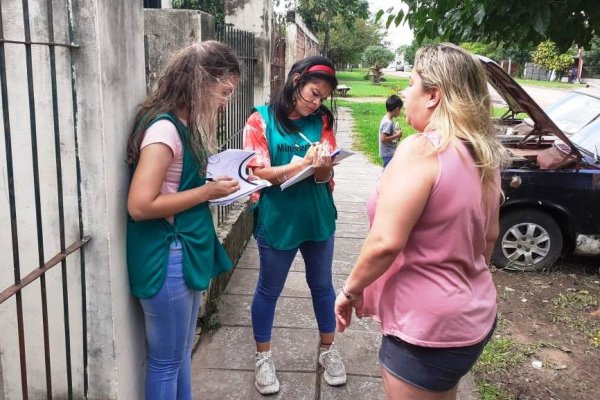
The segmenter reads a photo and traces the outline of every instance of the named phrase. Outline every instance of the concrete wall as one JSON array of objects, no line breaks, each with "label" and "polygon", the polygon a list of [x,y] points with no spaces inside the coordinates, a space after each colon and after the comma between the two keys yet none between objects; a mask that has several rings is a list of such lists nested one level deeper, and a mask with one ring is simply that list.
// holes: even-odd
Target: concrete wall
[{"label": "concrete wall", "polygon": [[[2,257],[0,265],[0,291],[13,284],[15,262],[20,270],[20,276],[24,277],[60,251],[59,221],[57,211],[58,188],[55,152],[51,78],[48,46],[31,46],[32,93],[34,108],[30,109],[26,50],[23,44],[4,44],[8,101],[1,106],[8,106],[8,125],[1,121],[0,168],[0,253]],[[75,147],[73,136],[73,117],[71,103],[71,75],[69,49],[56,48],[57,94],[61,100],[58,117],[61,140],[60,150],[62,158],[65,228],[65,242],[70,244],[78,239],[78,211],[76,190]],[[41,293],[40,281],[37,280],[22,291],[28,387],[31,399],[45,392],[45,377]],[[46,274],[49,337],[52,344],[51,352],[55,357],[52,366],[52,377],[56,382],[53,388],[55,396],[59,397],[66,394],[66,349],[64,327],[61,269],[59,265]],[[0,305],[0,356],[2,388],[0,398],[15,399],[21,398],[21,385],[15,296]],[[82,318],[79,261],[78,253],[67,260],[70,323],[72,329],[71,346],[73,369],[83,370],[82,355]],[[4,38],[21,41],[25,39],[23,4],[16,0],[2,0],[2,17]],[[11,236],[7,154],[4,137],[10,129],[17,233],[17,254],[13,256],[13,242]],[[29,6],[31,41],[49,41],[45,2]],[[55,41],[67,43],[66,5],[55,4],[53,8]],[[32,130],[36,135],[40,196],[41,238],[37,232],[37,215],[35,203]],[[84,384],[79,374],[73,381],[74,389],[81,389]]]},{"label": "concrete wall", "polygon": [[145,94],[143,31],[143,11],[141,2],[100,1],[78,0],[74,4],[74,29],[81,47],[74,58],[77,87],[78,127],[83,190],[84,230],[94,238],[85,251],[87,272],[88,336],[90,399],[133,399],[142,397],[144,356],[143,323],[139,305],[130,294],[125,259],[125,235],[126,199],[129,182],[127,168],[124,163],[126,144],[136,106],[141,102]]},{"label": "concrete wall", "polygon": [[215,39],[215,24],[213,15],[198,11],[168,9],[144,9],[144,40],[146,52],[147,80],[147,87],[148,91],[152,88],[160,72],[172,53],[194,42]]},{"label": "concrete wall", "polygon": [[[128,175],[125,163],[125,147],[134,109],[145,95],[142,3],[101,0],[53,1],[55,42],[69,43],[67,7],[72,9],[74,41],[80,48],[70,51],[63,47],[56,48],[57,84],[65,218],[65,241],[68,246],[79,238],[75,129],[79,148],[84,233],[94,238],[82,252],[69,256],[66,264],[71,338],[70,343],[74,398],[83,398],[83,354],[82,317],[86,316],[89,384],[88,399],[141,399],[144,357],[142,319],[138,303],[130,296],[125,261],[124,225]],[[19,261],[22,276],[40,266],[40,258],[47,261],[60,250],[58,230],[57,187],[49,55],[48,46],[33,46],[32,63],[39,164],[41,221],[44,235],[43,256],[38,253],[33,177],[31,126],[24,45],[6,46],[6,58],[18,228]],[[46,398],[40,291],[39,279],[23,290],[29,398]],[[46,273],[53,391],[54,398],[66,398],[66,359],[61,274],[60,265]],[[14,297],[0,306],[0,355],[4,397],[10,399],[21,399]],[[4,37],[24,40],[22,2],[15,0],[2,1]],[[0,269],[0,284],[3,289],[12,283],[13,267],[10,225],[6,222],[0,232],[0,254],[4,255]],[[29,1],[29,17],[34,41],[48,42],[45,2]],[[8,223],[7,172],[3,161],[1,168],[0,218]],[[81,278],[79,264],[81,254],[85,256],[87,308],[82,310]],[[73,114],[72,78],[75,83],[77,113]],[[0,157],[4,162],[6,151],[2,140]]]},{"label": "concrete wall", "polygon": [[254,104],[261,105],[268,101],[270,93],[270,77],[272,50],[271,36],[273,12],[273,5],[271,1],[267,0],[231,0],[225,2],[225,21],[229,24],[233,24],[235,28],[251,32],[255,34],[255,51],[258,59],[255,66]]},{"label": "concrete wall", "polygon": [[[87,341],[88,399],[142,399],[145,361],[143,318],[139,303],[130,295],[125,258],[126,199],[129,181],[128,169],[124,163],[126,144],[136,106],[142,101],[146,91],[145,56],[149,56],[148,71],[150,79],[160,70],[170,52],[194,40],[205,40],[215,37],[212,17],[201,12],[173,10],[147,10],[145,27],[142,3],[104,0],[64,0],[53,2],[55,42],[69,43],[68,10],[70,6],[76,50],[56,47],[56,77],[64,201],[65,241],[67,245],[79,240],[79,209],[76,161],[79,156],[81,176],[81,201],[83,232],[93,238],[82,251],[66,258],[68,305],[63,304],[61,265],[46,273],[53,394],[54,398],[66,398],[66,350],[63,309],[68,306],[74,398],[84,398],[84,369],[83,350]],[[32,68],[40,185],[40,201],[43,247],[37,238],[31,130],[25,45],[6,44],[8,103],[13,159],[20,270],[23,277],[60,251],[56,169],[49,54],[48,46],[32,46]],[[29,398],[46,398],[46,389],[40,293],[40,283],[38,279],[23,291],[24,326],[27,355]],[[14,296],[0,306],[0,400],[21,398],[19,352]],[[0,230],[0,290],[13,284],[13,246],[11,234],[5,143],[0,141],[0,221],[7,221]],[[244,212],[245,206],[239,206],[218,231],[232,259],[237,260],[250,234],[251,214]],[[2,0],[2,22],[6,39],[24,40],[22,1]],[[31,3],[29,11],[33,41],[48,42],[45,2]],[[80,257],[85,259],[86,308],[82,309]],[[211,285],[211,296],[219,294],[229,276],[224,274]],[[87,337],[83,337],[83,316],[87,325]]]},{"label": "concrete wall", "polygon": [[290,13],[288,16],[288,22],[286,28],[286,76],[295,62],[307,57],[320,54],[319,43],[316,37],[306,26],[300,17],[300,16],[294,13]]}]

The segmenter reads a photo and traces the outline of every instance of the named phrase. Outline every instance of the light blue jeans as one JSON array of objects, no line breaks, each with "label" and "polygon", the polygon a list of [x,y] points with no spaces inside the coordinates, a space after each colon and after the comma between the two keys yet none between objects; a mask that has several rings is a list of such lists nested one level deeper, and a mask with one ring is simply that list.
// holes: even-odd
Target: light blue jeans
[{"label": "light blue jeans", "polygon": [[147,400],[192,400],[191,379],[191,353],[200,303],[200,292],[188,288],[184,281],[182,260],[183,256],[181,244],[176,242],[171,245],[165,282],[159,292],[153,297],[140,300],[145,316],[145,327],[147,346],[147,363],[145,388]]}]

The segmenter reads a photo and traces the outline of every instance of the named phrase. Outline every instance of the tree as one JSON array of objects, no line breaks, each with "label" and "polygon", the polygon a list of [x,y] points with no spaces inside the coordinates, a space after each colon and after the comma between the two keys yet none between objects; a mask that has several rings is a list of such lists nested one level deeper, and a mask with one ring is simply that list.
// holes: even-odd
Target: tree
[{"label": "tree", "polygon": [[590,50],[583,52],[584,65],[588,66],[592,70],[600,72],[600,37],[597,36],[592,39],[591,44]]},{"label": "tree", "polygon": [[182,9],[200,10],[210,14],[215,17],[215,22],[219,25],[224,25],[225,18],[224,17],[224,0],[173,0],[172,4],[173,8]]},{"label": "tree", "polygon": [[561,77],[564,72],[567,69],[573,64],[573,56],[566,53],[560,55],[557,51],[556,45],[550,41],[544,41],[538,45],[536,49],[532,54],[532,59],[536,64],[549,70],[555,70]]},{"label": "tree", "polygon": [[[473,0],[466,2],[462,0],[403,0],[408,7],[408,12],[402,11],[387,13],[387,27],[393,22],[398,25],[406,21],[414,31],[418,43],[426,37],[431,39],[438,38],[456,43],[472,41],[507,43],[514,44],[521,48],[533,43],[549,40],[555,42],[560,52],[564,52],[575,43],[588,48],[592,37],[600,31],[600,2],[592,0],[568,0],[554,1],[532,0],[525,1],[519,0]],[[376,15],[378,21],[386,12],[380,9]]]},{"label": "tree", "polygon": [[304,21],[309,29],[315,33],[323,33],[323,40],[321,54],[327,58],[329,52],[330,44],[330,31],[335,17],[339,16],[343,22],[347,27],[351,27],[358,18],[366,19],[369,17],[368,4],[367,0],[298,0],[297,7],[297,11]]},{"label": "tree", "polygon": [[381,69],[388,65],[388,64],[394,60],[395,56],[391,51],[387,49],[382,46],[369,46],[364,50],[362,57],[363,61],[369,66],[372,74],[373,84],[380,84],[380,79],[382,75]]},{"label": "tree", "polygon": [[[368,46],[373,45],[381,45],[383,34],[379,26],[363,19],[357,19],[354,24],[349,28],[342,20],[339,16],[334,19],[330,35],[330,40],[329,57],[335,65],[343,66],[349,64],[357,64],[361,59],[361,55]],[[321,40],[324,34],[320,34],[319,39]]]},{"label": "tree", "polygon": [[404,54],[404,59],[406,64],[414,65],[414,61],[415,57],[417,51],[421,45],[437,43],[441,40],[437,39],[434,39],[424,38],[421,44],[415,39],[413,39],[410,45],[406,47]]}]

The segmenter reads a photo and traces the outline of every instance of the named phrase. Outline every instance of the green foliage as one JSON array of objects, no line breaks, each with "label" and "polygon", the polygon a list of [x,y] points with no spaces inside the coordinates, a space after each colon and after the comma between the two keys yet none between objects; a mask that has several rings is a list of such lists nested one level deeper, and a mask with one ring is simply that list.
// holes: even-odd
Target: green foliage
[{"label": "green foliage", "polygon": [[517,366],[527,359],[527,357],[535,352],[536,346],[530,345],[526,345],[516,342],[513,338],[504,338],[494,339],[489,342],[484,349],[477,363],[474,368],[475,373],[480,374],[492,374],[505,369]]},{"label": "green foliage", "polygon": [[[334,20],[331,28],[330,37],[329,57],[335,65],[359,64],[363,51],[369,46],[374,45],[380,45],[383,37],[383,34],[378,25],[360,18],[356,20],[354,24],[349,27],[343,22],[342,18],[338,16]],[[321,41],[324,39],[323,34],[318,36]]]},{"label": "green foliage", "polygon": [[573,64],[573,59],[571,54],[558,54],[555,43],[549,41],[545,41],[540,43],[532,54],[532,60],[538,65],[549,70],[554,70],[560,73],[564,72],[567,69]]},{"label": "green foliage", "polygon": [[419,0],[403,0],[408,7],[408,11],[378,11],[377,18],[385,18],[388,26],[392,23],[398,25],[407,21],[415,33],[416,40],[420,43],[426,37],[431,39],[438,38],[456,43],[477,41],[482,42],[500,42],[513,44],[520,48],[546,40],[555,41],[560,52],[564,52],[575,43],[587,47],[595,33],[600,32],[600,2],[591,0],[532,1],[512,0],[474,0],[466,2],[462,0],[427,1]]},{"label": "green foliage", "polygon": [[386,66],[393,61],[395,57],[393,53],[389,50],[381,46],[368,46],[362,54],[362,58],[365,63],[373,68],[382,68]]},{"label": "green foliage", "polygon": [[545,81],[541,80],[523,79],[515,79],[520,85],[524,85],[537,86],[553,88],[566,90],[570,91],[573,90],[573,84],[569,83],[557,81]]},{"label": "green foliage", "polygon": [[529,62],[531,58],[530,53],[535,49],[531,46],[527,46],[523,49],[520,49],[515,46],[502,43],[490,42],[492,43],[472,42],[464,42],[459,45],[474,54],[477,54],[488,57],[493,60],[499,63],[504,60],[511,59],[513,63],[515,63],[524,68],[525,63]]},{"label": "green foliage", "polygon": [[329,55],[329,38],[330,32],[334,18],[339,17],[343,23],[350,29],[357,19],[366,19],[369,17],[368,4],[367,0],[298,0],[296,6],[296,10],[310,30],[314,33],[323,33],[322,49],[322,53],[325,57]]},{"label": "green foliage", "polygon": [[493,44],[488,44],[480,42],[465,42],[460,44],[460,46],[471,53],[481,55],[486,57],[493,58],[492,56],[497,47]]},{"label": "green foliage", "polygon": [[411,43],[406,49],[404,53],[404,58],[405,62],[411,65],[414,65],[414,61],[416,52],[422,45],[429,44],[437,43],[441,40],[437,39],[433,39],[425,38],[422,42],[418,42],[415,38]]},{"label": "green foliage", "polygon": [[374,83],[379,83],[382,74],[380,70],[386,66],[395,59],[395,55],[391,51],[387,49],[382,46],[368,46],[363,53],[362,56],[363,61],[369,66],[371,71]]},{"label": "green foliage", "polygon": [[575,329],[587,337],[594,348],[600,347],[600,321],[597,317],[590,314],[590,311],[596,310],[600,304],[600,294],[592,293],[585,289],[582,289],[575,293],[560,294],[555,298],[551,300],[554,305],[553,309],[550,313],[555,323],[563,325],[567,325],[570,329]]},{"label": "green foliage", "polygon": [[515,400],[515,397],[505,392],[500,388],[494,384],[486,381],[477,381],[476,384],[480,400]]},{"label": "green foliage", "polygon": [[336,74],[340,84],[352,87],[347,97],[381,97],[385,98],[393,94],[397,94],[402,90],[408,86],[408,78],[389,76],[386,80],[379,85],[375,85],[369,80],[369,76],[365,76],[369,70],[363,69],[357,69],[352,71],[341,71]]},{"label": "green foliage", "polygon": [[583,52],[583,56],[584,64],[596,70],[600,69],[600,36],[595,36],[592,40],[590,49]]},{"label": "green foliage", "polygon": [[214,16],[216,24],[223,25],[225,21],[224,18],[224,0],[173,0],[172,7],[176,9],[185,9],[198,10],[203,11],[210,14]]},{"label": "green foliage", "polygon": [[405,54],[405,53],[410,46],[411,45],[401,45],[396,49],[395,53],[398,55],[402,55]]}]

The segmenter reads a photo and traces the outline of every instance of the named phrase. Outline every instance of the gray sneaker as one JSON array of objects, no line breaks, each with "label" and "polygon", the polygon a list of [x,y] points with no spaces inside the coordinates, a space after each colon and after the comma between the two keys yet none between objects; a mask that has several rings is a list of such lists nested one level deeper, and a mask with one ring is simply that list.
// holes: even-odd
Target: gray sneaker
[{"label": "gray sneaker", "polygon": [[276,371],[271,356],[271,350],[264,352],[256,353],[255,362],[255,385],[259,393],[264,395],[277,393],[281,387],[276,376]]},{"label": "gray sneaker", "polygon": [[344,364],[340,355],[333,342],[329,348],[320,348],[319,363],[324,369],[324,377],[326,382],[331,386],[338,386],[346,383],[346,373]]}]

